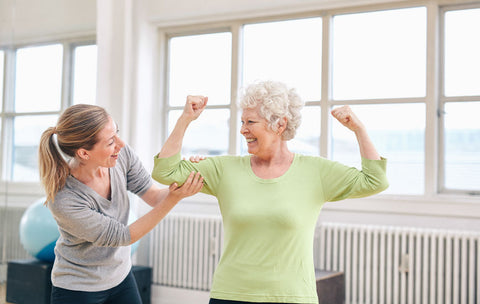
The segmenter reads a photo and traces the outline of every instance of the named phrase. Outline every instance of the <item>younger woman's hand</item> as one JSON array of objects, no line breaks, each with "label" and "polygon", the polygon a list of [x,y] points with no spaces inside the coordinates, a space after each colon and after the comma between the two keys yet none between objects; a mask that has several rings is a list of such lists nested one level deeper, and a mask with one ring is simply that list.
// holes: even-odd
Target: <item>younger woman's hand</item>
[{"label": "younger woman's hand", "polygon": [[[194,155],[196,156],[190,156],[189,161],[193,163],[199,163],[201,161],[206,159],[206,157],[204,156]],[[184,159],[185,161],[185,158]]]},{"label": "younger woman's hand", "polygon": [[193,195],[197,193],[202,189],[203,185],[203,178],[199,172],[195,173],[196,172],[191,172],[189,176],[183,185],[179,187],[177,183],[174,183],[169,186],[169,195],[176,197],[179,200]]}]

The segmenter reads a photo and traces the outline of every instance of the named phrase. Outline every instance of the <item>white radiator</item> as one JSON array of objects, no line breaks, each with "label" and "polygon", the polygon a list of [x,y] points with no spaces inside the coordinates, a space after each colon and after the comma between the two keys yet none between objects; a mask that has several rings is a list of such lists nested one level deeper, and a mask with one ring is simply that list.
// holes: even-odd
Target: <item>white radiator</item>
[{"label": "white radiator", "polygon": [[150,263],[153,269],[153,284],[158,284],[167,286],[200,290],[206,291],[210,289],[214,270],[218,262],[222,246],[223,234],[221,219],[219,216],[205,217],[207,216],[185,215],[180,215],[171,213],[151,232]]},{"label": "white radiator", "polygon": [[346,303],[379,304],[397,304],[401,303],[418,304],[474,304],[480,302],[480,233],[476,232],[419,229],[399,227],[365,226],[329,223],[324,223],[317,228],[314,253],[316,266],[323,269],[344,271],[346,278]]},{"label": "white radiator", "polygon": [[[355,225],[334,223],[321,223],[317,228],[314,243],[314,259],[317,269],[344,271],[346,282],[346,304],[480,304],[480,233],[456,231],[419,229],[398,227]],[[171,213],[154,230],[151,235],[150,264],[153,268],[153,284],[199,290],[209,290],[214,270],[221,252],[223,236],[221,218],[215,216],[209,217]]]},{"label": "white radiator", "polygon": [[7,263],[9,260],[31,258],[31,256],[24,250],[23,246],[20,242],[19,231],[19,227],[21,218],[26,209],[24,208],[15,208],[0,208],[0,263],[3,264]]}]

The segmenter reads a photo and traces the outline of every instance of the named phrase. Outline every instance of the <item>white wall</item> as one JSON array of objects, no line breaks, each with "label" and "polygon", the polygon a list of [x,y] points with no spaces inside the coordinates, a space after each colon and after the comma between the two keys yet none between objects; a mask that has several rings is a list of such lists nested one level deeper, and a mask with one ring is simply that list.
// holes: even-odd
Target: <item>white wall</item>
[{"label": "white wall", "polygon": [[70,0],[43,0],[39,1],[29,0],[2,0],[0,3],[0,45],[8,45],[15,42],[42,40],[43,39],[62,37],[73,34],[92,33],[95,31],[96,16],[96,0],[84,0],[80,1]]},{"label": "white wall", "polygon": [[[345,0],[304,0],[300,1],[292,0],[231,0],[227,1],[221,0],[205,0],[201,1],[189,0],[167,0],[159,1],[151,0],[146,3],[148,10],[149,20],[161,26],[167,24],[186,23],[204,21],[208,22],[236,18],[249,18],[279,14],[303,12],[332,8],[337,8],[345,6],[351,6],[353,1]],[[354,5],[360,5],[387,2],[396,2],[399,0],[356,0]]]}]

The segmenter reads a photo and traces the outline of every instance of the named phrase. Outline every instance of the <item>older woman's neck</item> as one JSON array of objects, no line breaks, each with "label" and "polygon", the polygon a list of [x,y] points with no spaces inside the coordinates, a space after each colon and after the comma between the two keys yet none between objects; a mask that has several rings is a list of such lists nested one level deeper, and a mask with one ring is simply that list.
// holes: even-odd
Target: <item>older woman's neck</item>
[{"label": "older woman's neck", "polygon": [[272,148],[268,150],[261,154],[255,155],[252,158],[257,165],[268,166],[288,163],[289,164],[292,162],[294,154],[293,152],[289,151],[286,141],[281,141],[278,146]]}]

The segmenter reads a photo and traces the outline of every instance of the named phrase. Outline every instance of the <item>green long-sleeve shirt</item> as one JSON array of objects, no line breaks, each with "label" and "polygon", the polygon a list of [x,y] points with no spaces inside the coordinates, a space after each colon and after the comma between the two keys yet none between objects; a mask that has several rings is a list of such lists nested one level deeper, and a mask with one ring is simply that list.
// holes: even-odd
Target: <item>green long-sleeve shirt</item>
[{"label": "green long-sleeve shirt", "polygon": [[278,178],[270,179],[261,179],[253,173],[250,163],[250,156],[227,156],[211,157],[197,163],[181,160],[180,153],[168,158],[155,158],[155,164],[152,175],[155,180],[165,184],[176,182],[183,183],[191,171],[200,171],[205,180],[202,192],[216,196],[218,200],[223,220],[224,236],[224,249],[215,271],[210,297],[219,299],[256,302],[317,303],[313,256],[313,241],[316,222],[322,206],[324,202],[373,195],[389,187],[386,176],[386,159],[374,160],[362,159],[362,171],[319,157],[304,156],[296,154],[293,162],[287,172]]}]

